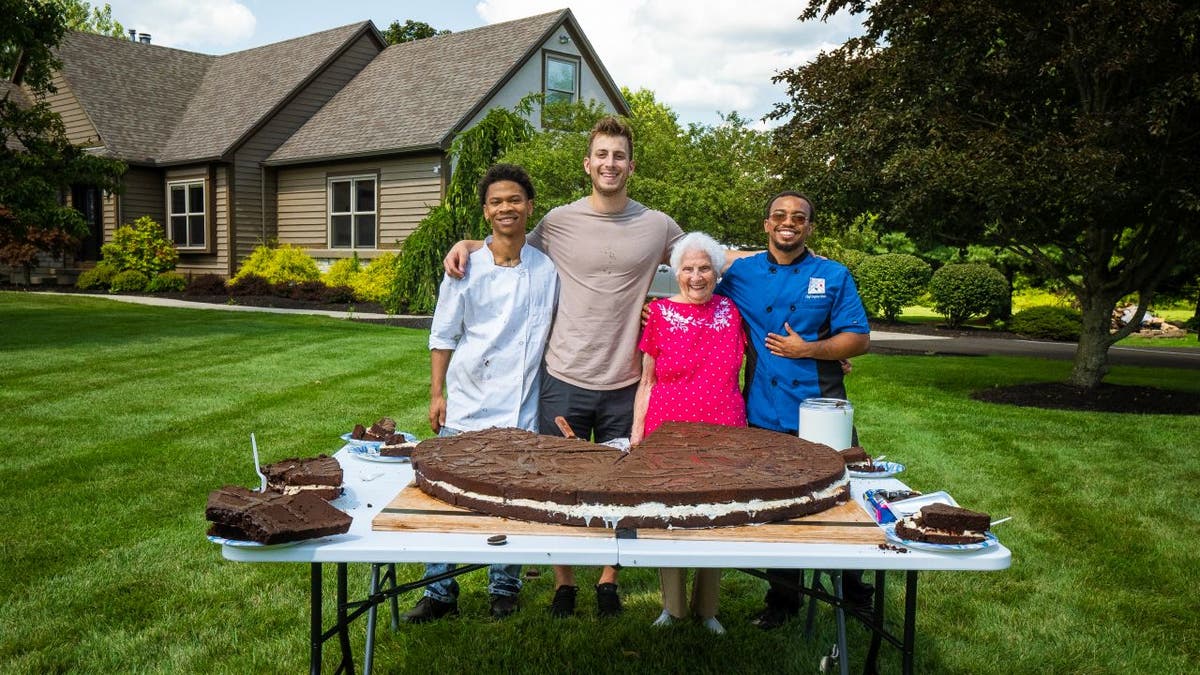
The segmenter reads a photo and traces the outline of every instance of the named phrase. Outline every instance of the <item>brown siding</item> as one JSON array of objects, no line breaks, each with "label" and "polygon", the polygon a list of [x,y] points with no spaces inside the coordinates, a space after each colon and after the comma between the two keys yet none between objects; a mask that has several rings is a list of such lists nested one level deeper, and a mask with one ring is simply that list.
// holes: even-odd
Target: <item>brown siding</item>
[{"label": "brown siding", "polygon": [[235,262],[239,264],[260,244],[277,236],[275,217],[274,174],[269,170],[264,172],[261,163],[307,121],[378,54],[380,47],[365,33],[335,61],[311,82],[238,148],[235,155],[232,211],[236,243]]},{"label": "brown siding", "polygon": [[321,250],[328,249],[327,196],[327,180],[330,176],[364,174],[380,175],[378,214],[380,229],[378,240],[380,248],[392,249],[412,232],[433,206],[441,202],[443,192],[441,175],[433,172],[432,167],[442,164],[442,157],[436,153],[423,156],[332,164],[295,168],[281,168],[278,173],[278,217],[280,242]]},{"label": "brown siding", "polygon": [[143,216],[149,216],[161,224],[166,223],[164,175],[162,170],[143,167],[130,167],[123,177],[124,191],[119,198],[119,211],[111,221],[106,212],[105,219],[105,241],[109,240],[114,227],[130,223]]},{"label": "brown siding", "polygon": [[59,72],[53,79],[53,84],[58,89],[56,93],[47,95],[46,100],[50,107],[61,116],[66,132],[66,136],[71,143],[88,147],[94,147],[100,145],[99,135],[92,122]]}]

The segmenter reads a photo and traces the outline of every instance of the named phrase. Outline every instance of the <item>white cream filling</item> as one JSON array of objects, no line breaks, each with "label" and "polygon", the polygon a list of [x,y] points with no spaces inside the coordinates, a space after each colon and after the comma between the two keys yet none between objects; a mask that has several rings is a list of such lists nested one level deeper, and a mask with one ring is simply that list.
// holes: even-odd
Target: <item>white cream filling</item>
[{"label": "white cream filling", "polygon": [[269,486],[275,489],[281,489],[284,495],[292,495],[297,494],[302,491],[311,490],[327,490],[334,489],[334,487],[329,485],[291,485],[277,486],[273,485]]},{"label": "white cream filling", "polygon": [[965,536],[983,539],[985,538],[985,534],[981,532],[969,530],[964,530],[960,531],[935,528],[918,524],[913,516],[907,516],[901,522],[907,527],[918,530],[924,533],[946,536]]},{"label": "white cream filling", "polygon": [[748,513],[752,518],[758,511],[769,511],[803,504],[836,496],[850,481],[844,473],[841,479],[824,489],[806,496],[769,500],[754,499],[744,502],[734,502],[680,505],[667,505],[660,502],[648,502],[631,506],[604,504],[563,504],[555,502],[524,499],[511,499],[464,490],[451,484],[439,481],[428,481],[431,485],[456,495],[463,495],[471,499],[498,505],[507,505],[530,508],[548,512],[561,513],[573,518],[582,519],[588,526],[593,519],[603,521],[607,527],[615,528],[618,522],[625,518],[647,517],[673,519],[703,517],[711,520],[731,514]]}]

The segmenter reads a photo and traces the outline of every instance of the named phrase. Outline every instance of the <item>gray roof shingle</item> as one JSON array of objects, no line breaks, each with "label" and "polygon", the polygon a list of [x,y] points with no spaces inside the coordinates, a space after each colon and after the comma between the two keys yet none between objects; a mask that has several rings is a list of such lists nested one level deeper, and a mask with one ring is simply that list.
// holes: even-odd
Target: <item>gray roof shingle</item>
[{"label": "gray roof shingle", "polygon": [[171,164],[212,159],[233,150],[235,145],[358,33],[370,29],[370,22],[361,22],[218,57],[87,33],[69,32],[59,47],[63,76],[98,130],[107,154],[135,163]]},{"label": "gray roof shingle", "polygon": [[217,157],[223,154],[298,88],[351,39],[370,26],[370,22],[360,22],[288,40],[217,57],[208,70],[165,147],[159,162],[172,163],[199,158]]},{"label": "gray roof shingle", "polygon": [[136,163],[151,163],[163,154],[170,137],[210,64],[217,57],[82,32],[68,32],[57,50],[63,64],[62,75],[88,115],[99,134],[108,155]]},{"label": "gray roof shingle", "polygon": [[568,9],[445,35],[389,46],[270,157],[267,163],[278,164],[443,146],[488,95],[514,71],[569,14]]}]

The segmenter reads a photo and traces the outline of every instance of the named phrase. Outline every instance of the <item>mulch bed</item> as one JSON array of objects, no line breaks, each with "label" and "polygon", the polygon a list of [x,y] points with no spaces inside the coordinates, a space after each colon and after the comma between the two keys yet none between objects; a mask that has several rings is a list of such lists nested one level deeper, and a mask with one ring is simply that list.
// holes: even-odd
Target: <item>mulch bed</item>
[{"label": "mulch bed", "polygon": [[977,391],[971,394],[972,399],[986,402],[1047,409],[1057,409],[1117,413],[1180,415],[1200,415],[1200,393],[1162,389],[1152,387],[1120,385],[1103,383],[1095,389],[1088,389],[1064,383],[1053,382],[1023,384]]}]

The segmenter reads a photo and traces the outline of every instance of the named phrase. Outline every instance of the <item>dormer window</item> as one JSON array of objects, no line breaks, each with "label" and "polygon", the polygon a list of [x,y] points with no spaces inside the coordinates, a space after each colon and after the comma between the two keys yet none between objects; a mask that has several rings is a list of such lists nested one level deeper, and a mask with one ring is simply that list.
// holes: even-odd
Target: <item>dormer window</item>
[{"label": "dormer window", "polygon": [[544,90],[546,102],[551,103],[560,101],[569,103],[578,100],[579,92],[579,74],[580,64],[579,59],[567,55],[546,53],[544,57]]}]

